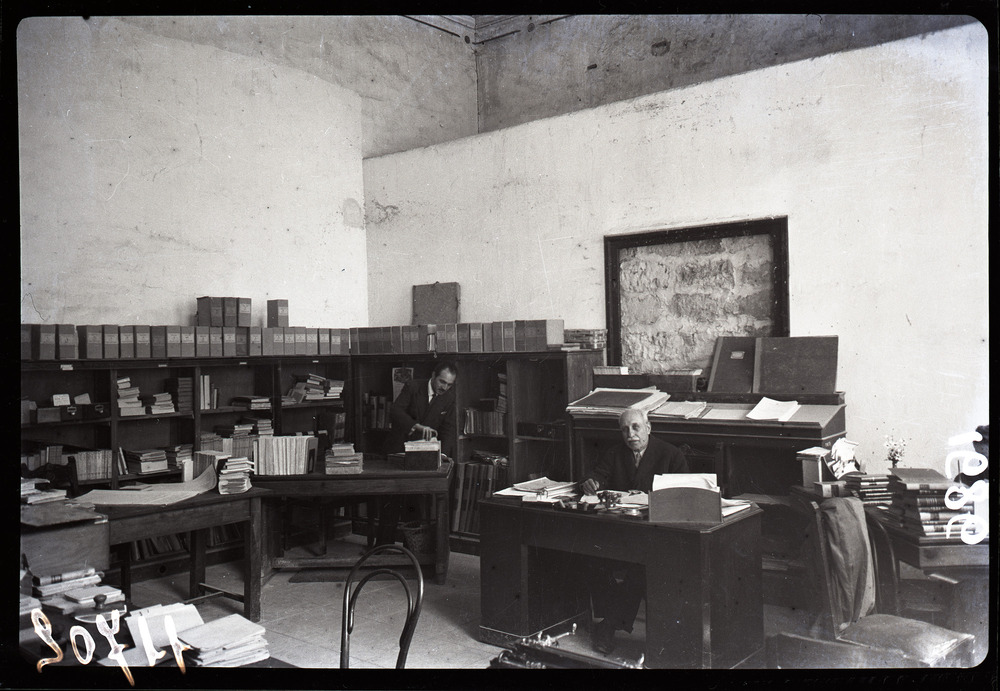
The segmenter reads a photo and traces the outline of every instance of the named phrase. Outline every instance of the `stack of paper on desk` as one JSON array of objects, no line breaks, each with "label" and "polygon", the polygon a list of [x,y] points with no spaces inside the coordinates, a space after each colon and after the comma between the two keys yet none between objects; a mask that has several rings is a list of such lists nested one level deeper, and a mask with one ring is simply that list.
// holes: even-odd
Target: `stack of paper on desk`
[{"label": "stack of paper on desk", "polygon": [[495,495],[506,496],[520,496],[526,502],[556,503],[560,497],[571,496],[577,494],[577,483],[569,481],[557,481],[551,480],[546,477],[542,477],[527,482],[517,483],[510,487],[494,492]]},{"label": "stack of paper on desk", "polygon": [[796,401],[778,401],[766,397],[762,397],[758,404],[745,416],[749,419],[758,420],[774,420],[786,422],[799,410],[800,406]]},{"label": "stack of paper on desk", "polygon": [[586,396],[569,404],[566,409],[572,416],[595,417],[617,416],[627,409],[634,409],[648,412],[656,408],[669,399],[669,394],[658,390],[654,387],[648,387],[640,389],[622,389],[597,387]]},{"label": "stack of paper on desk", "polygon": [[235,613],[212,622],[188,629],[178,634],[182,641],[192,647],[193,656],[192,663],[197,666],[216,667],[236,667],[269,658],[264,626],[254,623]]}]

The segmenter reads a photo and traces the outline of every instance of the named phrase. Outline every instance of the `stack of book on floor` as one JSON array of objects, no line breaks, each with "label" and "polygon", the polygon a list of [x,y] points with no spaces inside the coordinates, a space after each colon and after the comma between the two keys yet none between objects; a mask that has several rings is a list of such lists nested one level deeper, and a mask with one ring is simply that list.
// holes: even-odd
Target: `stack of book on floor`
[{"label": "stack of book on floor", "polygon": [[193,391],[194,389],[192,377],[175,377],[167,380],[167,390],[172,394],[177,412],[187,413],[193,411],[194,405]]},{"label": "stack of book on floor", "polygon": [[139,416],[145,414],[145,409],[141,400],[139,387],[131,385],[130,376],[121,377],[116,380],[118,397],[117,402],[120,416]]},{"label": "stack of book on floor", "polygon": [[178,633],[180,640],[192,648],[186,656],[194,666],[215,667],[236,667],[267,659],[269,655],[264,627],[250,621],[238,614],[232,614],[220,619],[184,630]]},{"label": "stack of book on floor", "polygon": [[91,567],[60,573],[32,577],[32,593],[43,605],[51,607],[61,612],[69,614],[81,609],[93,608],[95,604],[94,595],[105,594],[109,603],[124,601],[124,595],[120,590],[111,586],[100,586],[103,574]]},{"label": "stack of book on floor", "polygon": [[253,470],[253,466],[248,457],[233,457],[223,460],[218,470],[218,492],[225,495],[242,493],[250,490],[250,474]]},{"label": "stack of book on floor", "polygon": [[143,404],[146,406],[146,413],[153,415],[172,413],[176,412],[174,407],[172,395],[167,392],[162,392],[151,395],[142,397]]},{"label": "stack of book on floor", "polygon": [[271,406],[271,402],[269,397],[265,396],[247,395],[234,397],[231,401],[231,405],[238,407],[242,407],[248,410],[270,410]]},{"label": "stack of book on floor", "polygon": [[334,443],[327,450],[325,454],[325,474],[360,474],[363,470],[363,454],[355,451],[353,443]]},{"label": "stack of book on floor", "polygon": [[29,504],[35,504],[61,500],[66,498],[67,493],[65,489],[61,489],[51,488],[47,479],[41,478],[21,479],[20,499],[22,503]]},{"label": "stack of book on floor", "polygon": [[[968,505],[956,510],[948,509],[945,503],[945,493],[954,483],[936,470],[920,468],[893,468],[889,475],[889,488],[892,494],[891,503],[885,514],[889,521],[907,531],[919,536],[938,539],[946,539],[948,522],[954,517],[959,517],[972,513],[972,506]],[[962,526],[956,521],[951,532],[951,539],[957,539]]]},{"label": "stack of book on floor", "polygon": [[145,474],[159,472],[168,470],[168,466],[166,453],[163,449],[153,448],[154,449],[134,450],[125,450],[125,458],[127,467],[130,473]]},{"label": "stack of book on floor", "polygon": [[846,486],[849,492],[860,499],[865,506],[875,506],[886,508],[891,504],[893,494],[889,487],[889,476],[856,472],[851,472],[841,478],[846,481]]}]

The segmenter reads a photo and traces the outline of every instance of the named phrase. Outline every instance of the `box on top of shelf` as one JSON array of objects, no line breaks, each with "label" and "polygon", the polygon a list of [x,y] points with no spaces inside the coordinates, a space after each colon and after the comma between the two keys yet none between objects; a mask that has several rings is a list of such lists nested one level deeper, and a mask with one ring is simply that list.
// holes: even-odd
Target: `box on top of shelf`
[{"label": "box on top of shelf", "polygon": [[238,320],[239,307],[238,298],[234,297],[223,297],[223,327],[231,326],[236,327]]},{"label": "box on top of shelf", "polygon": [[135,339],[135,358],[151,358],[151,327],[148,325],[134,325]]},{"label": "box on top of shelf", "polygon": [[119,325],[119,357],[122,359],[131,359],[135,358],[135,327],[132,325]]},{"label": "box on top of shelf", "polygon": [[195,357],[211,357],[210,334],[210,327],[206,325],[198,325],[194,327],[195,331]]},{"label": "box on top of shelf", "polygon": [[209,329],[209,357],[222,357],[223,353],[223,326],[211,326]]},{"label": "box on top of shelf", "polygon": [[529,351],[543,351],[550,347],[563,345],[564,331],[564,320],[560,319],[525,320],[525,349]]},{"label": "box on top of shelf", "polygon": [[171,358],[177,358],[182,356],[181,351],[181,327],[178,325],[165,325],[166,347],[166,357]]},{"label": "box on top of shelf", "polygon": [[288,299],[273,299],[267,301],[267,327],[285,327],[289,326],[289,322]]},{"label": "box on top of shelf", "polygon": [[57,353],[57,326],[54,324],[34,324],[32,327],[32,351],[33,359],[38,360],[55,360]]},{"label": "box on top of shelf", "polygon": [[182,325],[180,327],[180,357],[196,357],[195,326]]},{"label": "box on top of shelf", "polygon": [[102,326],[104,359],[117,359],[119,356],[119,326],[106,324]]},{"label": "box on top of shelf", "polygon": [[235,327],[235,355],[238,357],[245,357],[249,355],[249,327],[239,327]]},{"label": "box on top of shelf", "polygon": [[248,356],[258,356],[263,354],[262,350],[263,340],[263,331],[262,327],[256,326],[251,326],[247,328],[248,340]]},{"label": "box on top of shelf", "polygon": [[167,357],[167,327],[163,325],[154,325],[150,327],[150,348],[151,358],[156,359],[162,359]]},{"label": "box on top of shelf", "polygon": [[236,326],[222,326],[222,355],[225,357],[234,357],[236,354]]},{"label": "box on top of shelf", "polygon": [[81,325],[77,327],[80,357],[86,359],[103,359],[103,334],[102,327],[98,325]]},{"label": "box on top of shelf", "polygon": [[484,324],[481,322],[473,322],[469,324],[469,352],[484,352],[484,346],[485,342],[484,333]]},{"label": "box on top of shelf", "polygon": [[57,351],[56,355],[59,360],[74,360],[79,358],[78,337],[75,325],[69,324],[56,324]]},{"label": "box on top of shelf", "polygon": [[32,326],[34,325],[22,323],[20,326],[21,339],[20,360],[29,360],[33,359],[32,346],[33,339],[32,337],[33,333]]},{"label": "box on top of shelf", "polygon": [[201,326],[223,326],[223,298],[209,296],[197,297],[197,304],[196,325]]},{"label": "box on top of shelf", "polygon": [[252,303],[250,298],[242,297],[237,297],[237,326],[242,327],[250,327],[252,323],[252,314],[251,307]]},{"label": "box on top of shelf", "polygon": [[460,352],[465,353],[470,352],[470,336],[471,332],[469,323],[456,323],[457,341],[457,347],[456,352]]}]

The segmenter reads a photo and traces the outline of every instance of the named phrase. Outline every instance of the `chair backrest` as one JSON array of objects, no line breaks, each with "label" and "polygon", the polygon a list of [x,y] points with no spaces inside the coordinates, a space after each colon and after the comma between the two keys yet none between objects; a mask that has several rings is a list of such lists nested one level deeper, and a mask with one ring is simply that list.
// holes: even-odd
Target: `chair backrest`
[{"label": "chair backrest", "polygon": [[867,525],[874,562],[876,585],[876,610],[881,613],[900,615],[899,590],[900,586],[899,575],[899,567],[892,542],[884,525],[875,517],[866,513]]},{"label": "chair backrest", "polygon": [[812,525],[815,561],[825,632],[831,638],[836,638],[844,628],[872,611],[875,603],[874,571],[868,533],[860,500],[853,498],[834,498],[825,500],[821,506],[814,501],[809,502],[813,514]]},{"label": "chair backrest", "polygon": [[[345,669],[349,668],[349,639],[354,627],[354,614],[357,598],[363,586],[376,575],[385,574],[393,576],[403,585],[407,598],[407,614],[399,641],[400,649],[397,658],[396,669],[403,669],[420,612],[424,587],[423,576],[420,565],[413,553],[404,547],[393,544],[383,544],[375,547],[364,553],[354,565],[344,585],[341,640],[340,668]],[[354,585],[355,578],[369,558],[383,552],[395,552],[406,556],[412,564],[416,574],[417,590],[414,598],[409,585],[403,575],[394,569],[383,567],[375,568],[368,572]]]}]

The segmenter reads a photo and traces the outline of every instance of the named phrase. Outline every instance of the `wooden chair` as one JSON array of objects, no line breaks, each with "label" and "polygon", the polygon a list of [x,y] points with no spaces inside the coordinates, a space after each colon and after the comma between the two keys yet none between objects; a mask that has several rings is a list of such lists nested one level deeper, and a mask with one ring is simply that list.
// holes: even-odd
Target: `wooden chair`
[{"label": "wooden chair", "polygon": [[[344,585],[341,640],[340,668],[345,669],[349,668],[349,640],[354,628],[354,615],[357,598],[363,586],[376,575],[385,574],[393,576],[403,585],[407,598],[407,614],[399,641],[400,649],[397,658],[396,669],[403,669],[420,612],[423,595],[424,583],[421,568],[415,556],[407,549],[399,545],[385,544],[373,548],[364,553],[354,565]],[[412,564],[416,574],[417,588],[415,598],[412,594],[410,587],[403,575],[396,570],[384,567],[371,569],[354,587],[355,577],[368,559],[374,555],[387,551],[399,553],[407,557]]]},{"label": "wooden chair", "polygon": [[[778,634],[767,639],[766,650],[769,665],[776,667],[971,667],[973,635],[957,632],[923,621],[880,612],[864,605],[865,597],[858,602],[850,601],[853,587],[867,578],[865,571],[876,569],[871,555],[871,539],[859,500],[852,498],[835,498],[825,501],[822,507],[814,501],[808,502],[811,513],[817,593],[822,609],[819,637]],[[835,512],[844,518],[849,530],[842,531],[842,536],[855,535],[858,543],[834,546],[824,513],[832,517]],[[851,559],[834,554],[845,549],[851,550]],[[843,611],[852,609],[858,614],[845,616]],[[859,502],[853,508],[841,502]]]},{"label": "wooden chair", "polygon": [[875,575],[877,586],[877,610],[882,613],[916,619],[947,627],[954,588],[952,581],[932,575],[928,578],[901,578],[899,561],[887,530],[878,519],[866,512],[866,519],[874,560]]}]

